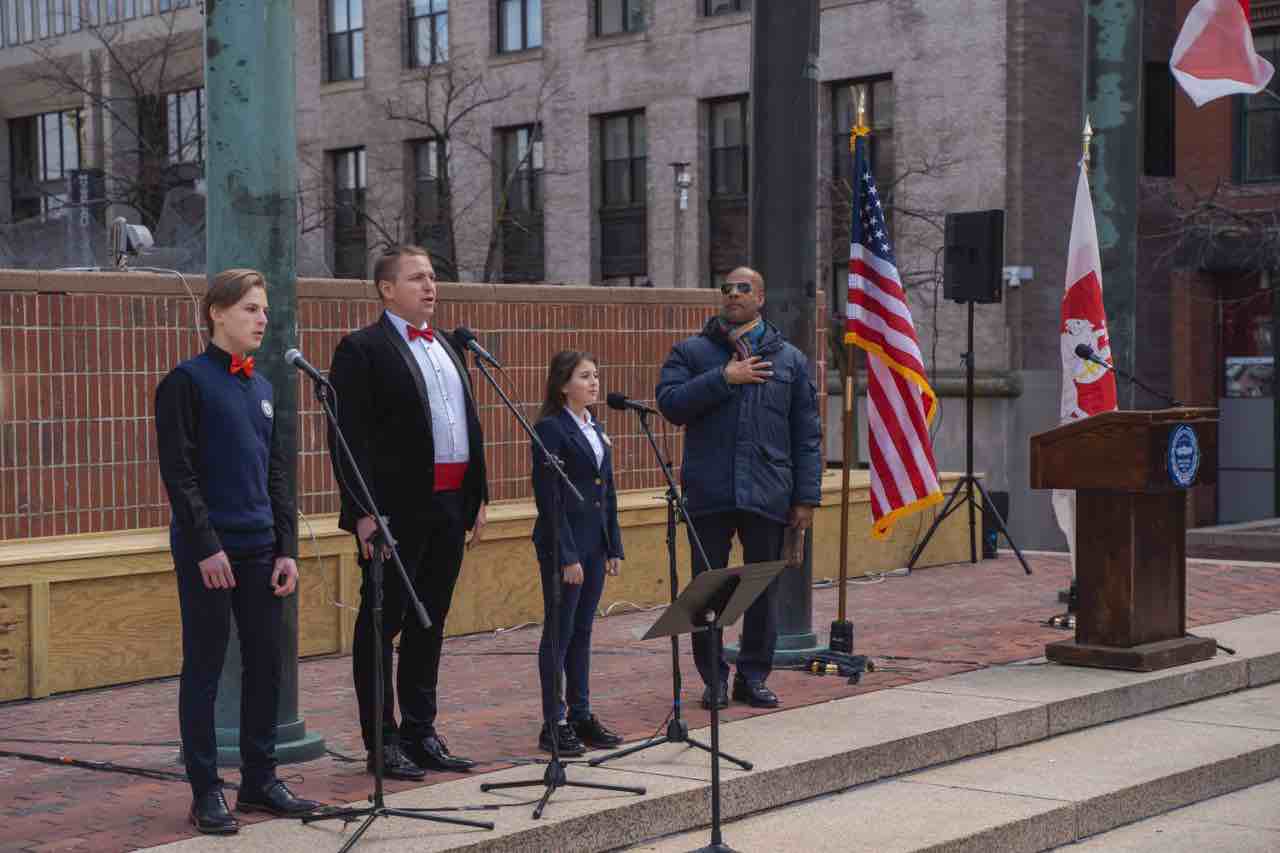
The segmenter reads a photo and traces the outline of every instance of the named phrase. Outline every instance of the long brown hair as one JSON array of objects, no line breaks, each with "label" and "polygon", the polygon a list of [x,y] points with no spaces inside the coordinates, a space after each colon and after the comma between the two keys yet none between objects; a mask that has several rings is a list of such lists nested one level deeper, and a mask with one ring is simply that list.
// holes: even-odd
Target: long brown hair
[{"label": "long brown hair", "polygon": [[561,351],[552,357],[549,365],[544,399],[538,416],[539,420],[555,416],[566,404],[566,397],[562,389],[571,379],[578,366],[583,362],[588,361],[598,366],[599,363],[593,354],[583,351]]}]

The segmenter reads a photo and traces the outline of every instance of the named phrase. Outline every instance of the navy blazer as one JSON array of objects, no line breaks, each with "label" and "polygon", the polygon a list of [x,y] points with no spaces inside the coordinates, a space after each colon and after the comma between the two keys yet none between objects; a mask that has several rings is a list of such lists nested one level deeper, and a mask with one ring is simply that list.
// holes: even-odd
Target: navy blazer
[{"label": "navy blazer", "polygon": [[[554,416],[543,418],[534,426],[549,452],[561,459],[567,475],[585,499],[580,503],[567,489],[563,490],[563,511],[559,545],[561,566],[579,563],[594,554],[602,552],[609,558],[623,558],[624,554],[617,515],[617,499],[613,476],[612,449],[598,423],[592,422],[605,450],[599,467],[589,442],[570,413],[563,409]],[[563,485],[554,471],[543,464],[541,450],[532,445],[532,478],[538,515],[533,532],[533,540],[539,560],[547,563],[552,553],[552,533],[550,521],[554,509],[555,489],[563,489]]]}]

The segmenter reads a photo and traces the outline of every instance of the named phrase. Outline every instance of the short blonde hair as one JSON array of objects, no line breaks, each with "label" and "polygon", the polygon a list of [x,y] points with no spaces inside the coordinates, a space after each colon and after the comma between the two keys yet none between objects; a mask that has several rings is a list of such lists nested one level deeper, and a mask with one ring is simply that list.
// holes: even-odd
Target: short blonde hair
[{"label": "short blonde hair", "polygon": [[265,279],[260,272],[247,268],[234,268],[222,271],[215,276],[202,300],[202,310],[208,334],[211,338],[214,333],[214,323],[212,313],[214,307],[225,309],[235,305],[252,289],[256,287],[266,291],[267,287]]},{"label": "short blonde hair", "polygon": [[426,257],[430,261],[430,253],[425,249],[416,245],[400,245],[390,247],[381,253],[375,262],[373,272],[373,282],[381,298],[380,282],[385,280],[393,283],[398,273],[399,262],[402,257]]}]

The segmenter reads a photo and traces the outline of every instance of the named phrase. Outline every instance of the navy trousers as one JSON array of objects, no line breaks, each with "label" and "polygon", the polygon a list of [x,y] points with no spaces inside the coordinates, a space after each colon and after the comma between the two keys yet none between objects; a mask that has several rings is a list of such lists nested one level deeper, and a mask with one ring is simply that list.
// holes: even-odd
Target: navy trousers
[{"label": "navy trousers", "polygon": [[[595,616],[602,594],[605,575],[605,554],[601,552],[583,558],[583,584],[561,584],[560,629],[558,639],[552,632],[553,565],[546,561],[539,561],[544,601],[543,631],[539,649],[539,668],[544,720],[554,722],[562,719],[585,720],[591,716],[589,688],[591,635]],[[565,697],[568,708],[555,688],[555,674],[558,668],[565,673]]]},{"label": "navy trousers", "polygon": [[179,717],[183,754],[189,781],[196,798],[221,783],[216,767],[215,702],[230,633],[230,620],[234,615],[241,649],[242,669],[240,728],[242,786],[250,790],[261,789],[275,779],[276,720],[281,678],[280,643],[282,627],[282,599],[275,595],[270,581],[274,563],[273,545],[247,553],[227,553],[237,583],[233,589],[206,589],[197,562],[178,561],[176,566],[182,625],[183,661],[179,692]]},{"label": "navy trousers", "polygon": [[[781,554],[786,526],[750,512],[732,511],[698,516],[692,520],[712,568],[725,568],[728,564],[732,539],[735,533],[742,544],[744,562],[751,563],[778,560]],[[771,673],[777,636],[776,615],[776,600],[778,581],[777,576],[748,609],[743,618],[737,662],[737,675],[751,683],[763,683]],[[729,667],[722,655],[719,661],[713,661],[713,639],[711,631],[694,632],[692,643],[696,665],[705,684],[711,685],[716,677],[722,684],[729,679]],[[709,569],[694,546],[693,551],[693,572],[695,576]]]}]

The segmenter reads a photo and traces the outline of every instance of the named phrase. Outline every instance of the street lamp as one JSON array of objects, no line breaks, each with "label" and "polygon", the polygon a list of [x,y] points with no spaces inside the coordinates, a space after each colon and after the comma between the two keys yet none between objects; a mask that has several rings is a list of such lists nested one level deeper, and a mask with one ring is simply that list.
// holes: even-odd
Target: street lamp
[{"label": "street lamp", "polygon": [[672,284],[676,287],[683,287],[683,250],[684,236],[683,213],[688,210],[689,192],[692,182],[689,170],[689,162],[670,162],[673,172],[675,195],[673,257],[673,267]]}]

